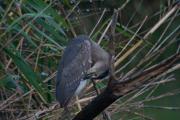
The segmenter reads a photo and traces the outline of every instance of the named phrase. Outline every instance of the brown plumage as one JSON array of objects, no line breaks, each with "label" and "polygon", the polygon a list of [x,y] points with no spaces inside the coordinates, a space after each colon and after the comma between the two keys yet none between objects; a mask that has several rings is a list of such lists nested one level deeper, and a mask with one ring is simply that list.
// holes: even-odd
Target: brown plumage
[{"label": "brown plumage", "polygon": [[70,101],[74,94],[78,94],[84,88],[87,83],[87,79],[92,78],[89,76],[96,76],[93,78],[99,78],[97,77],[102,76],[103,73],[108,73],[109,65],[109,54],[105,51],[98,45],[94,42],[90,40],[88,36],[82,35],[77,37],[70,41],[70,42],[65,49],[63,54],[58,68],[56,84],[56,97],[62,107],[66,107]]}]

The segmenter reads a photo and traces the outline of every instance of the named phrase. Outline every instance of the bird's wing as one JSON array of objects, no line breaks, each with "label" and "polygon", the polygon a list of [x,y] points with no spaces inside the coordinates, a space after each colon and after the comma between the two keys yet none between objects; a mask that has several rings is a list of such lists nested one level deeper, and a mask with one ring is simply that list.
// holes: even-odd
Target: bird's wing
[{"label": "bird's wing", "polygon": [[81,80],[83,79],[85,73],[91,66],[91,48],[90,41],[88,40],[78,39],[77,37],[77,40],[72,40],[65,50],[59,65],[57,76],[56,91],[56,95],[57,99],[61,105],[62,107],[67,105],[70,100],[74,94],[74,93],[79,85]]}]

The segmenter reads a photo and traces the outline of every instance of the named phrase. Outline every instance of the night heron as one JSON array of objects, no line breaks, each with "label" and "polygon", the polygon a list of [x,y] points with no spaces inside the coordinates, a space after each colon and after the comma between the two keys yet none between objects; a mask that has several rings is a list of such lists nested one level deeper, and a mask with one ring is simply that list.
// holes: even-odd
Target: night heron
[{"label": "night heron", "polygon": [[105,77],[108,73],[109,69],[109,65],[110,55],[103,49],[97,44],[95,42],[91,41],[89,37],[85,35],[81,35],[70,41],[70,42],[65,49],[60,62],[59,65],[57,74],[56,87],[56,97],[61,107],[66,107],[74,95],[78,95],[83,89],[86,85],[88,79],[97,79]]}]

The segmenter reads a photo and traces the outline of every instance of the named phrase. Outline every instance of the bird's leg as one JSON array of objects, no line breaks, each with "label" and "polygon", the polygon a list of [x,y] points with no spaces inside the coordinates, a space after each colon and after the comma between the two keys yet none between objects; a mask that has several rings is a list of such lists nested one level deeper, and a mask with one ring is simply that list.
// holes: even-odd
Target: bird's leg
[{"label": "bird's leg", "polygon": [[94,79],[91,79],[91,80],[93,84],[93,86],[96,92],[96,95],[99,95],[100,94],[100,90],[96,87],[96,83]]},{"label": "bird's leg", "polygon": [[[105,72],[104,66],[103,62],[99,62],[95,63],[92,67],[93,68],[91,68],[87,71],[85,75],[85,79],[91,79],[91,80],[93,84],[93,86],[95,90],[97,95],[101,94],[100,93],[100,91],[96,86],[96,82],[93,80],[97,79],[100,74],[101,73]],[[111,119],[107,112],[105,111],[102,112],[102,113],[104,120],[111,120]]]}]

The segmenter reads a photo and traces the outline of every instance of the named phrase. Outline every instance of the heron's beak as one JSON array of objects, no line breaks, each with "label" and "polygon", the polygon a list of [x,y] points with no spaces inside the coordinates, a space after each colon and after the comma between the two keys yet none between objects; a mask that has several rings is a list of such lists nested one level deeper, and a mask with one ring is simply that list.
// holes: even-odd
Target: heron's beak
[{"label": "heron's beak", "polygon": [[98,75],[94,72],[90,72],[92,73],[86,73],[84,77],[84,79],[95,79],[97,76]]}]

